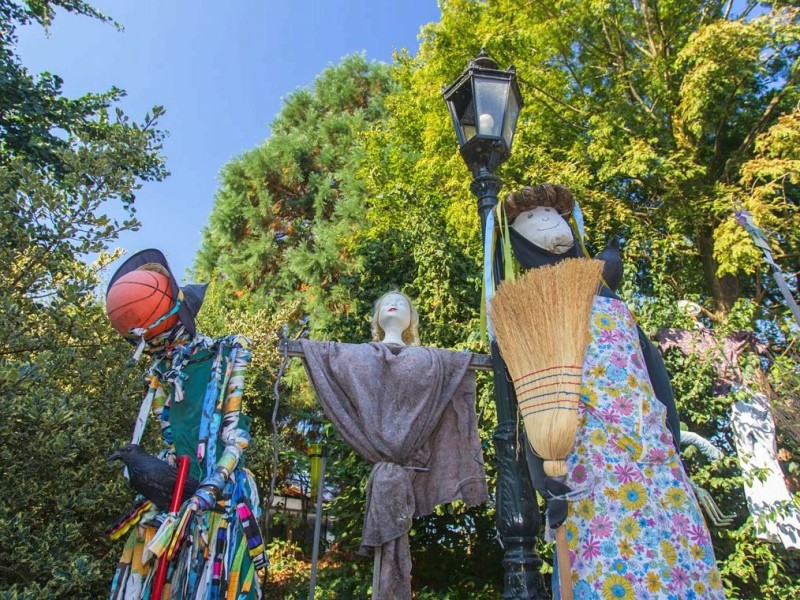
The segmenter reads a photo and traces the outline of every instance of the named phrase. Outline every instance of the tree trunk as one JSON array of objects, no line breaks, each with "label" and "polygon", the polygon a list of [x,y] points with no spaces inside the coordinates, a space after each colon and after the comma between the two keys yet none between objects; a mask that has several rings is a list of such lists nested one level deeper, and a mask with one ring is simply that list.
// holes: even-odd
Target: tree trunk
[{"label": "tree trunk", "polygon": [[721,319],[725,317],[732,308],[734,303],[739,297],[741,292],[739,282],[735,276],[727,274],[720,277],[716,274],[719,266],[713,255],[713,231],[707,230],[700,234],[697,239],[698,246],[703,267],[704,278],[714,300],[716,316]]}]

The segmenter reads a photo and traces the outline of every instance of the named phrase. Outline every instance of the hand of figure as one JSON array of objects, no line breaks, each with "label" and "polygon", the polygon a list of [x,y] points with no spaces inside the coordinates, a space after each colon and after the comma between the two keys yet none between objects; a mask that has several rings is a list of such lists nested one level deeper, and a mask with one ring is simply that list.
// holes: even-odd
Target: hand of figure
[{"label": "hand of figure", "polygon": [[212,508],[216,505],[217,489],[211,486],[205,485],[201,485],[190,499],[186,501],[185,505],[188,511],[190,505],[195,512],[200,513],[204,512]]},{"label": "hand of figure", "polygon": [[166,552],[168,560],[172,560],[175,556],[181,544],[186,537],[187,533],[191,530],[192,524],[197,514],[205,511],[214,506],[216,502],[216,497],[214,489],[206,486],[201,486],[182,506],[177,515],[176,524]]},{"label": "hand of figure", "polygon": [[692,481],[691,484],[694,490],[698,500],[702,506],[711,524],[715,527],[727,527],[732,523],[735,516],[734,514],[724,514],[720,509],[708,491]]}]

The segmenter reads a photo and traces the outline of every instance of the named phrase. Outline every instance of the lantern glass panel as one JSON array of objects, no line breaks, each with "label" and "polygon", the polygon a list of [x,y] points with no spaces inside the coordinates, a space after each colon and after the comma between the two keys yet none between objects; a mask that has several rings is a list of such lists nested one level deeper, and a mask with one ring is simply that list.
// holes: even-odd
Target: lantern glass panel
[{"label": "lantern glass panel", "polygon": [[510,93],[508,96],[508,102],[505,119],[503,127],[503,137],[509,149],[511,148],[512,143],[515,131],[520,108],[518,100],[514,93]]},{"label": "lantern glass panel", "polygon": [[463,127],[463,134],[465,139],[465,143],[474,137],[478,133],[474,124],[466,125],[466,123]]},{"label": "lantern glass panel", "polygon": [[460,117],[459,119],[463,134],[465,143],[474,137],[477,133],[475,119],[475,113],[474,102],[470,101],[466,109]]},{"label": "lantern glass panel", "polygon": [[459,144],[462,146],[476,135],[474,104],[472,100],[472,89],[471,80],[467,80],[454,90],[452,90],[446,100],[449,107],[459,140]]},{"label": "lantern glass panel", "polygon": [[477,118],[478,134],[487,136],[500,137],[508,92],[510,85],[508,81],[476,76],[474,81],[475,91],[475,99],[477,106]]}]

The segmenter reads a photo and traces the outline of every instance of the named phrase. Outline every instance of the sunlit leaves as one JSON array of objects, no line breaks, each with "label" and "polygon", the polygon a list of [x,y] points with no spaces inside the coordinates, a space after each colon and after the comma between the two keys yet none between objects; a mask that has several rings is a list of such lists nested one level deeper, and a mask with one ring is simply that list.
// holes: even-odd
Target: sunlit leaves
[{"label": "sunlit leaves", "polygon": [[[342,112],[340,101],[348,87],[340,75],[353,65],[327,71],[314,87],[291,96],[272,128],[267,161],[251,152],[228,166],[199,266],[213,265],[241,289],[273,307],[300,306],[315,338],[365,341],[371,301],[389,288],[400,287],[414,297],[421,314],[423,344],[455,348],[483,349],[478,320],[482,247],[475,201],[440,92],[484,46],[503,68],[514,63],[526,105],[521,113],[512,155],[501,170],[506,192],[525,184],[547,181],[569,185],[585,211],[588,250],[598,253],[613,234],[622,237],[626,274],[621,293],[631,302],[644,329],[651,334],[666,326],[693,327],[675,301],[686,299],[702,304],[704,324],[724,334],[737,329],[755,329],[783,349],[790,321],[759,251],[732,217],[737,208],[747,208],[766,234],[785,273],[800,270],[800,224],[797,220],[799,118],[796,112],[797,14],[784,3],[730,3],[724,0],[531,0],[445,0],[440,21],[424,28],[419,54],[397,56],[378,93]],[[692,471],[739,520],[739,530],[717,532],[715,542],[731,591],[744,596],[761,589],[789,595],[795,588],[786,576],[796,565],[791,556],[752,539],[734,458],[712,466],[690,459]],[[683,419],[731,451],[728,398],[713,398],[710,365],[675,355],[669,357]],[[358,534],[358,505],[363,474],[351,456],[344,453],[334,478],[345,486],[336,502],[343,515],[341,538],[350,544]],[[434,522],[416,527],[419,556],[447,537],[452,515],[441,513]],[[312,407],[306,381],[297,370],[286,379],[300,400],[285,421],[307,418]],[[498,552],[485,537],[491,506],[469,522],[485,555]],[[354,87],[374,85],[381,79],[355,77]],[[492,429],[491,413],[481,423],[485,437]],[[485,400],[490,390],[482,382],[478,392]],[[326,430],[315,421],[309,436]],[[735,574],[750,556],[749,571]],[[791,368],[780,379],[791,380]]]},{"label": "sunlit leaves", "polygon": [[[166,174],[157,121],[164,111],[158,106],[141,123],[132,121],[112,105],[123,94],[118,90],[71,99],[61,96],[61,79],[54,75],[30,76],[14,55],[14,27],[32,21],[48,25],[57,7],[85,15],[100,16],[82,0],[38,1],[21,4],[0,0],[0,232],[0,316],[0,397],[5,403],[0,425],[0,477],[15,489],[0,506],[0,554],[15,557],[15,569],[5,569],[0,580],[0,595],[11,597],[97,597],[105,595],[115,559],[104,531],[127,507],[133,496],[104,459],[128,435],[141,391],[138,374],[123,369],[132,348],[113,332],[95,293],[101,270],[120,255],[107,250],[122,230],[137,228],[133,213],[134,196],[143,181],[162,179]],[[122,208],[112,212],[125,216],[111,218],[113,202]]]}]

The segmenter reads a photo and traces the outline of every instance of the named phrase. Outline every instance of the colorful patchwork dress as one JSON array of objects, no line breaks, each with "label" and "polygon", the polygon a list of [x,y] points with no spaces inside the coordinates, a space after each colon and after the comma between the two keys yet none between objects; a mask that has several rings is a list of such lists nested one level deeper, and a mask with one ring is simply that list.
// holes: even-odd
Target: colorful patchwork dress
[{"label": "colorful patchwork dress", "polygon": [[[262,597],[257,570],[265,568],[267,560],[257,522],[260,511],[258,492],[251,473],[244,466],[241,457],[249,441],[249,419],[240,414],[245,370],[250,360],[249,340],[236,336],[213,339],[198,336],[157,353],[147,376],[150,386],[139,415],[133,441],[139,443],[150,408],[159,421],[163,438],[169,450],[162,454],[166,461],[183,454],[191,457],[190,475],[201,482],[213,480],[215,473],[221,486],[215,507],[194,516],[170,565],[162,599],[222,599],[251,600]],[[151,545],[165,516],[148,501],[139,501],[129,516],[112,529],[112,538],[117,539],[130,532],[112,583],[110,598],[116,600],[149,598],[156,562]]]},{"label": "colorful patchwork dress", "polygon": [[624,303],[615,299],[597,296],[590,321],[591,339],[584,358],[579,425],[574,452],[568,457],[566,483],[573,490],[566,523],[575,599],[671,599],[680,600],[724,598],[720,574],[717,568],[710,536],[666,424],[666,409],[655,397],[647,372],[633,319]]}]

